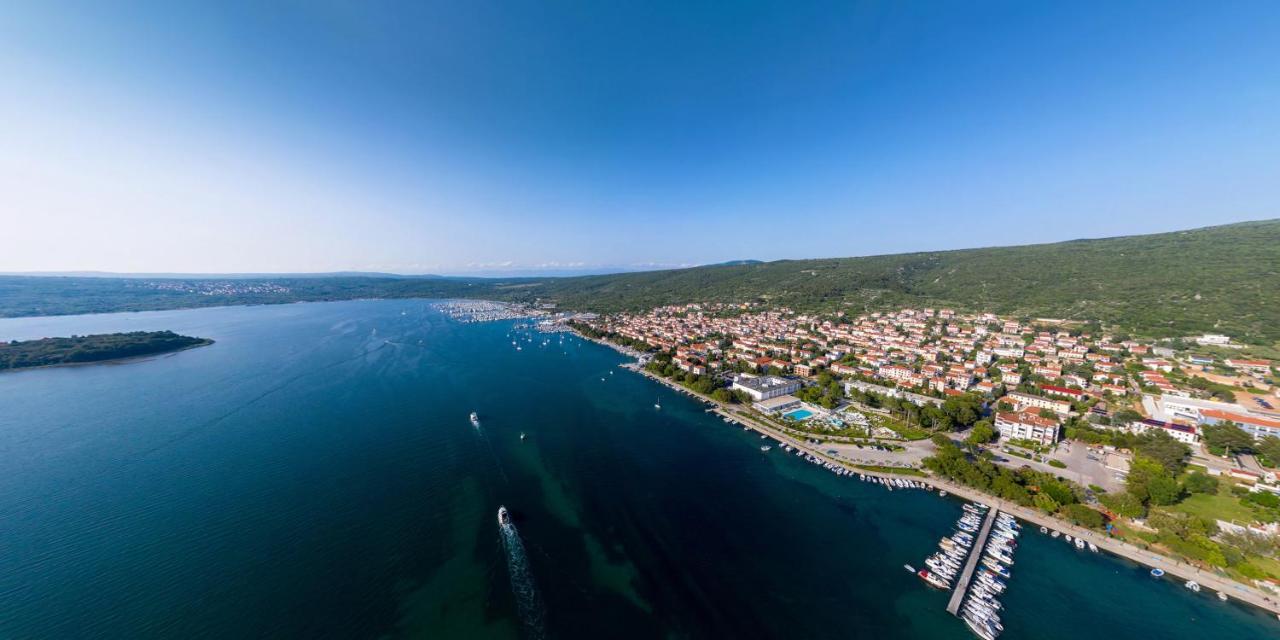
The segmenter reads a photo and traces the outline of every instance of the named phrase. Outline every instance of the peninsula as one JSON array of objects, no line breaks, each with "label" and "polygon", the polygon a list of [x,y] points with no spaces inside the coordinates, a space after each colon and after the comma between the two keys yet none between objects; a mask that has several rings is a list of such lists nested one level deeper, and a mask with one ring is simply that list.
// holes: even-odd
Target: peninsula
[{"label": "peninsula", "polygon": [[180,335],[170,331],[159,331],[147,332],[134,332],[50,338],[0,343],[0,372],[39,367],[98,363],[166,353],[213,344],[213,340]]}]

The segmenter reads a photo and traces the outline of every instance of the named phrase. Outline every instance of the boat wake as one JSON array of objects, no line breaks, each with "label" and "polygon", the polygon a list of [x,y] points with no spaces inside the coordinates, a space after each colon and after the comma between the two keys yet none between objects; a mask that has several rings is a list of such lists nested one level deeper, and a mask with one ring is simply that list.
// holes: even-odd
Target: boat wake
[{"label": "boat wake", "polygon": [[520,620],[529,638],[540,639],[545,637],[544,622],[544,608],[535,586],[524,547],[514,524],[507,518],[500,518],[500,530],[507,558],[508,569],[512,590],[515,597]]}]

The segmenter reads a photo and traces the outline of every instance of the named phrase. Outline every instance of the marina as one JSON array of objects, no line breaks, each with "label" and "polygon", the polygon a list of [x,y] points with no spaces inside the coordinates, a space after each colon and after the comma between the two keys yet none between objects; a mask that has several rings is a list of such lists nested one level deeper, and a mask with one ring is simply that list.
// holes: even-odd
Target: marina
[{"label": "marina", "polygon": [[[887,640],[961,640],[974,637],[963,621],[945,612],[949,593],[928,587],[903,567],[925,568],[921,561],[963,513],[967,495],[926,478],[858,468],[827,459],[820,444],[762,439],[743,417],[706,412],[707,402],[615,370],[626,359],[568,335],[540,349],[514,322],[456,324],[423,303],[404,315],[405,301],[358,301],[93,317],[90,331],[122,330],[160,318],[166,327],[218,339],[217,351],[196,351],[134,367],[126,379],[109,367],[17,373],[0,392],[0,402],[32,420],[0,416],[15,460],[29,460],[30,473],[8,475],[7,486],[60,497],[62,510],[1,494],[3,536],[12,552],[0,575],[0,635],[7,637],[363,637],[372,628],[386,637],[526,637],[527,620],[540,621],[547,637],[578,638],[732,637],[838,639],[860,634]],[[1018,585],[1001,596],[1004,639],[1072,640],[1075,622],[1091,618],[1115,634],[1182,640],[1231,640],[1270,637],[1277,629],[1274,617],[1214,597],[1205,579],[1198,595],[1170,575],[1162,581],[1109,553],[1082,553],[1049,536],[1024,535],[1018,551]],[[84,317],[8,321],[10,335],[70,333]],[[170,411],[126,401],[139,384],[187,401]],[[257,579],[239,589],[210,593],[198,576],[232,579],[250,573]],[[117,607],[98,595],[127,590],[141,607]],[[508,509],[514,535],[506,539],[495,515],[500,504]],[[736,615],[704,616],[709,597]],[[90,492],[85,482],[104,477],[122,479]],[[41,535],[51,525],[66,533],[57,541]],[[473,410],[483,424],[478,432],[467,419]],[[191,428],[174,434],[179,415]],[[34,455],[53,445],[57,458]],[[245,408],[227,416],[227,401]],[[498,367],[506,384],[492,384]]]},{"label": "marina", "polygon": [[[1088,549],[1098,549],[1182,579],[1209,587],[1218,592],[1229,593],[1236,599],[1268,612],[1280,621],[1280,601],[1225,577],[1219,576],[1189,564],[1173,560],[1102,533],[1081,528],[1033,509],[1003,500],[946,480],[921,474],[908,476],[914,485],[936,491],[940,497],[953,495],[973,502],[987,504],[1018,519],[1045,528],[1054,539],[1064,534],[1072,536],[1072,544],[1079,538]],[[790,447],[797,454],[838,474],[841,468],[893,489],[905,477],[901,474],[920,474],[911,468],[897,472],[861,468],[832,458],[818,447],[788,435],[762,423],[744,411],[697,394],[681,386],[653,374],[634,363],[627,363],[622,366],[706,405],[726,422],[762,433]],[[591,340],[628,355],[636,353],[601,340]]]},{"label": "marina", "polygon": [[[979,560],[979,553],[971,553],[968,558],[960,575],[957,588],[953,593],[946,610],[954,615],[959,615],[960,606],[965,597],[969,584]],[[973,544],[974,548],[979,549],[984,548],[992,526],[998,511],[993,509],[987,509],[986,517],[981,521],[981,525],[976,534],[976,538]]]}]

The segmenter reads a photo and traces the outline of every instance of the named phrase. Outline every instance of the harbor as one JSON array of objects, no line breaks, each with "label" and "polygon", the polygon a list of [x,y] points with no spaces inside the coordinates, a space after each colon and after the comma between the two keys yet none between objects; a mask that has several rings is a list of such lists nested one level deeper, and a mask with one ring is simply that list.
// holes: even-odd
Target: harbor
[{"label": "harbor", "polygon": [[[623,366],[686,396],[709,405],[710,411],[732,423],[755,431],[818,460],[827,468],[852,471],[870,478],[878,478],[892,481],[909,477],[913,482],[945,495],[949,494],[977,503],[986,504],[1019,520],[1066,534],[1114,555],[1160,571],[1173,578],[1196,583],[1200,587],[1224,594],[1229,598],[1263,609],[1280,619],[1280,600],[1238,582],[1109,536],[1102,532],[1085,529],[1037,511],[913,469],[897,471],[863,467],[831,457],[818,446],[782,432],[756,419],[745,410],[713,400],[654,374],[632,363]],[[635,352],[601,340],[591,340],[628,355]]]},{"label": "harbor", "polygon": [[968,558],[946,610],[953,615],[959,615],[960,607],[964,599],[974,572],[979,560],[980,552],[985,546],[998,510],[988,509],[973,546],[978,552],[968,554]]}]

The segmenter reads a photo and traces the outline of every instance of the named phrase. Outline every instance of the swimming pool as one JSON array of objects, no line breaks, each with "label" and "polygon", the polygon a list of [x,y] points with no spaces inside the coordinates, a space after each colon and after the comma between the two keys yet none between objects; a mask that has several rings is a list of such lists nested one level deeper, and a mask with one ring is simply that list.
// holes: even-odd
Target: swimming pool
[{"label": "swimming pool", "polygon": [[798,409],[785,414],[783,417],[797,421],[802,421],[812,416],[813,412],[803,409]]}]

